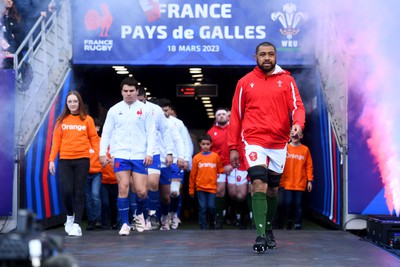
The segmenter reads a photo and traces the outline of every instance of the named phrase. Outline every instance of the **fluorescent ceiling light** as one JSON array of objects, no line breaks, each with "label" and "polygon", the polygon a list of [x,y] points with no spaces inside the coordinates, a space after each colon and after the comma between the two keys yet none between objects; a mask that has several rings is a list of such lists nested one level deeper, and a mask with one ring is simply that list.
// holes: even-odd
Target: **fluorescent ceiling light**
[{"label": "fluorescent ceiling light", "polygon": [[202,100],[210,100],[210,97],[201,97]]},{"label": "fluorescent ceiling light", "polygon": [[121,70],[116,72],[118,74],[129,74],[129,71],[125,70]]},{"label": "fluorescent ceiling light", "polygon": [[147,96],[151,94],[150,92],[146,92],[146,94]]},{"label": "fluorescent ceiling light", "polygon": [[202,100],[202,101],[204,104],[208,104],[212,102],[209,100]]},{"label": "fluorescent ceiling light", "polygon": [[115,71],[123,70],[127,70],[127,68],[125,67],[117,67],[119,68],[114,68]]},{"label": "fluorescent ceiling light", "polygon": [[204,107],[213,107],[213,105],[211,104],[204,104]]},{"label": "fluorescent ceiling light", "polygon": [[214,109],[212,108],[207,108],[206,111],[209,112],[214,112]]},{"label": "fluorescent ceiling light", "polygon": [[189,68],[189,71],[200,71],[203,69],[201,68]]},{"label": "fluorescent ceiling light", "polygon": [[192,74],[200,74],[203,72],[200,70],[190,70],[189,72]]},{"label": "fluorescent ceiling light", "polygon": [[192,77],[195,78],[199,77],[203,77],[203,74],[193,74]]}]

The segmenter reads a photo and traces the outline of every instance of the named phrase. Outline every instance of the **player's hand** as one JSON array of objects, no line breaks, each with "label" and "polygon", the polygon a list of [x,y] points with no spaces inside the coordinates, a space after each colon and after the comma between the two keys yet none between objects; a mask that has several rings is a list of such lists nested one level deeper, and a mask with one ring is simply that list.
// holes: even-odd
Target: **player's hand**
[{"label": "player's hand", "polygon": [[173,161],[173,156],[170,154],[166,156],[165,162],[168,167],[172,165]]},{"label": "player's hand", "polygon": [[238,168],[240,165],[239,154],[237,150],[234,149],[230,151],[230,158],[231,164],[233,168]]},{"label": "player's hand", "polygon": [[189,161],[184,161],[184,170],[189,170]]},{"label": "player's hand", "polygon": [[177,165],[180,170],[183,170],[185,166],[185,162],[183,158],[178,158],[177,161]]},{"label": "player's hand", "polygon": [[153,162],[153,157],[149,155],[146,155],[144,161],[142,162],[146,165],[144,166],[148,166],[152,164]]},{"label": "player's hand", "polygon": [[106,156],[100,156],[100,162],[103,167],[104,167],[109,163],[111,162],[111,159]]},{"label": "player's hand", "polygon": [[301,136],[302,134],[302,129],[299,125],[295,124],[294,124],[291,129],[290,135],[293,136]]},{"label": "player's hand", "polygon": [[230,175],[230,173],[231,173],[233,169],[232,165],[227,165],[225,166],[224,167],[224,174],[226,175]]}]

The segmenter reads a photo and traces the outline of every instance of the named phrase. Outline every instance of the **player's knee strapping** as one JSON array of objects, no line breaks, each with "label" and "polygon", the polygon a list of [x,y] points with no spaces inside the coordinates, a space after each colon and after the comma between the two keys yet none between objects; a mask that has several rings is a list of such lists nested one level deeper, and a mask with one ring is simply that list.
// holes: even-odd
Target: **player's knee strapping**
[{"label": "player's knee strapping", "polygon": [[257,179],[258,179],[266,183],[268,182],[268,171],[265,167],[261,166],[253,166],[248,169],[248,174],[250,178],[251,182],[252,182]]},{"label": "player's knee strapping", "polygon": [[173,181],[171,182],[170,191],[171,197],[175,198],[179,196],[180,190],[180,184],[182,184],[178,181]]},{"label": "player's knee strapping", "polygon": [[148,168],[148,175],[152,174],[156,174],[160,175],[161,173],[162,172],[158,169],[150,168]]}]

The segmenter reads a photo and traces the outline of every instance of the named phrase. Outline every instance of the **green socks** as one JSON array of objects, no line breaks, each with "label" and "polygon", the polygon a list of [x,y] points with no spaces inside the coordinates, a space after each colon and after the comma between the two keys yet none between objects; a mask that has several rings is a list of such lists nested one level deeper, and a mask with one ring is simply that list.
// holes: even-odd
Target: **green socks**
[{"label": "green socks", "polygon": [[249,194],[248,192],[247,197],[246,199],[249,212],[252,212],[252,197],[250,192]]},{"label": "green socks", "polygon": [[266,230],[272,230],[272,222],[274,218],[277,209],[278,197],[279,196],[272,197],[266,196],[267,205],[266,222]]},{"label": "green socks", "polygon": [[266,220],[267,206],[266,198],[266,194],[261,192],[255,192],[253,195],[252,200],[252,204],[253,216],[257,232],[258,235],[261,236],[265,235]]}]

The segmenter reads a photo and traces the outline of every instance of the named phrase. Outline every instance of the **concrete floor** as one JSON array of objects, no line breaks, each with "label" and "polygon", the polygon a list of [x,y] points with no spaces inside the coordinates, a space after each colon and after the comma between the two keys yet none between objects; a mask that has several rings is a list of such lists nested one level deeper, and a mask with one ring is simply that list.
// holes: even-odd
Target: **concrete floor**
[{"label": "concrete floor", "polygon": [[255,230],[242,230],[230,229],[205,231],[189,229],[182,229],[167,231],[146,231],[142,233],[133,232],[128,236],[123,237],[119,236],[117,231],[106,230],[98,231],[84,231],[82,237],[67,237],[61,228],[47,231],[48,234],[65,236],[64,241],[64,253],[71,255],[78,261],[81,267],[171,266],[265,266],[321,266],[325,267],[350,266],[400,266],[400,257],[390,253],[377,246],[366,241],[359,237],[348,232],[337,230],[273,230],[278,244],[276,249],[270,250],[263,254],[254,253],[252,247],[256,234]]}]

